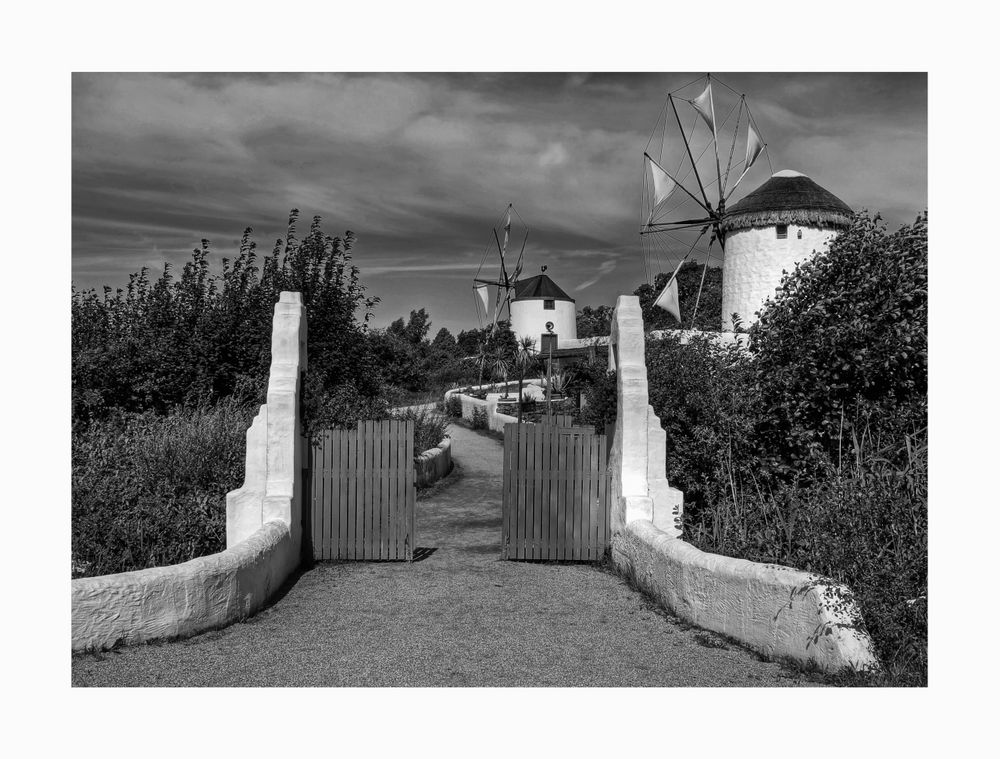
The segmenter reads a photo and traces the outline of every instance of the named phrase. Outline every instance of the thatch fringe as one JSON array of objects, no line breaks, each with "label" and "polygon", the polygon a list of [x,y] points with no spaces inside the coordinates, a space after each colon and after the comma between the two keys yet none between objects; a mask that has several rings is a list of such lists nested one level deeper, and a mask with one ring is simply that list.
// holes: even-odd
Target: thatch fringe
[{"label": "thatch fringe", "polygon": [[780,224],[796,224],[806,226],[813,226],[839,228],[845,228],[851,225],[852,216],[841,212],[818,209],[788,209],[777,211],[760,211],[745,213],[736,213],[724,219],[722,225],[724,231],[733,231],[742,229],[768,227]]}]

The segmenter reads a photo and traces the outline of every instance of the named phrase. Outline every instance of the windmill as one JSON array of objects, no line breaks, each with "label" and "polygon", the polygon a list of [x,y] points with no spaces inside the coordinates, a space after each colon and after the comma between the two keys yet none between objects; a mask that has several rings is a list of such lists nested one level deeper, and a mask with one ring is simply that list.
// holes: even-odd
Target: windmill
[{"label": "windmill", "polygon": [[[672,275],[655,302],[681,321],[677,287],[677,275],[682,265],[700,259],[704,265],[691,321],[697,313],[707,268],[711,261],[723,262],[725,250],[725,221],[727,204],[762,153],[771,162],[745,96],[708,74],[668,93],[645,150],[643,160],[643,186],[640,213],[640,233],[647,279],[651,284],[655,283],[657,272],[672,271]],[[738,142],[746,144],[742,159],[736,152]]]},{"label": "windmill", "polygon": [[[516,294],[516,285],[523,268],[523,257],[529,229],[512,204],[509,204],[492,229],[492,235],[486,246],[481,263],[473,280],[477,312],[481,329],[489,325],[491,336],[505,308],[510,320],[510,302]],[[516,241],[519,237],[520,247],[514,266],[509,266],[509,252],[516,248]],[[484,277],[484,271],[494,270],[494,264],[499,264],[495,278]],[[512,223],[516,217],[517,222],[512,231]]]}]

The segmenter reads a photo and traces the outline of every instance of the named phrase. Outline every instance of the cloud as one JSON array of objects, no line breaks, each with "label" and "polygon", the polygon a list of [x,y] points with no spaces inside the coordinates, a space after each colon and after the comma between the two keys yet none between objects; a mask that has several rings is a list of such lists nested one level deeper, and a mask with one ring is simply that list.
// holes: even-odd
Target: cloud
[{"label": "cloud", "polygon": [[[178,266],[204,236],[212,239],[213,259],[231,254],[244,227],[251,226],[262,250],[284,235],[288,210],[300,208],[303,228],[316,213],[332,235],[351,228],[359,238],[353,254],[364,276],[375,277],[385,319],[433,303],[435,318],[454,328],[475,317],[468,302],[452,297],[458,281],[477,271],[494,222],[511,201],[531,229],[525,256],[526,273],[548,263],[553,278],[599,302],[613,303],[618,292],[630,292],[644,275],[637,232],[643,150],[668,92],[694,77],[680,74],[180,74],[76,74],[73,78],[73,282],[79,286],[119,285],[144,264],[158,270],[165,258]],[[926,77],[881,74],[721,74],[721,79],[749,97],[776,170],[797,167],[852,205],[892,211],[902,223],[926,206]],[[740,194],[762,182],[754,173]]]},{"label": "cloud", "polygon": [[616,267],[616,261],[612,260],[610,261],[606,261],[600,264],[598,271],[592,278],[579,285],[575,289],[578,291],[588,288],[595,284],[604,276],[611,273]]}]

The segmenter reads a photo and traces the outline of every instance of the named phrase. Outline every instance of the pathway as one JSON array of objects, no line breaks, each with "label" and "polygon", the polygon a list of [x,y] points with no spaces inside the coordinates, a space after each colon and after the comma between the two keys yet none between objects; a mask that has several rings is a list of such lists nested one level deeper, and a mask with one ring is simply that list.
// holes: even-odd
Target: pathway
[{"label": "pathway", "polygon": [[304,573],[278,602],[248,621],[182,641],[73,657],[73,685],[123,686],[743,686],[813,684],[802,677],[705,632],[687,628],[658,611],[613,574],[591,566],[500,561],[500,469],[502,443],[453,424],[453,451],[460,470],[417,503],[417,546],[436,549],[423,560],[412,563],[360,563],[322,564]]}]

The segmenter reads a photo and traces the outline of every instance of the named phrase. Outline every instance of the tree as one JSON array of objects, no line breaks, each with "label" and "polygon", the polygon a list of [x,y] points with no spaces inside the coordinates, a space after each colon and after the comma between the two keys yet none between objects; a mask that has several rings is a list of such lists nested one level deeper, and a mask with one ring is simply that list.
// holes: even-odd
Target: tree
[{"label": "tree", "polygon": [[[707,331],[720,331],[722,320],[722,268],[710,266],[705,270],[702,264],[686,263],[681,268],[677,277],[679,303],[683,324],[679,325],[676,319],[666,311],[653,304],[669,280],[671,273],[661,273],[656,276],[654,285],[643,284],[632,293],[639,297],[646,331],[679,328]],[[702,287],[702,274],[704,269],[705,275]],[[701,287],[701,298],[697,297]]]},{"label": "tree", "polygon": [[258,403],[262,401],[270,360],[271,327],[274,307],[282,290],[301,291],[308,314],[311,392],[306,393],[307,410],[319,394],[351,382],[357,394],[371,399],[382,391],[368,346],[366,326],[378,298],[368,298],[350,254],[356,236],[332,237],[323,233],[319,216],[313,219],[308,235],[301,241],[296,238],[297,209],[291,212],[285,241],[278,240],[270,256],[258,261],[250,227],[245,230],[236,259],[222,258],[222,274],[209,273],[209,242],[204,239],[176,278],[169,263],[155,282],[150,280],[147,268],[132,275],[127,286],[114,292],[106,286],[102,298],[93,290],[71,292],[73,416],[78,424],[113,410],[165,412],[177,405],[200,406],[235,394]]},{"label": "tree", "polygon": [[577,337],[582,339],[598,336],[606,336],[610,334],[610,325],[614,310],[614,306],[602,305],[597,307],[586,306],[577,313]]},{"label": "tree", "polygon": [[458,346],[455,338],[446,327],[442,327],[438,332],[432,342],[432,347],[440,351],[453,355],[455,354]]}]

